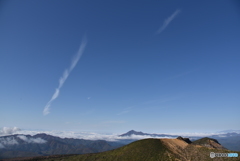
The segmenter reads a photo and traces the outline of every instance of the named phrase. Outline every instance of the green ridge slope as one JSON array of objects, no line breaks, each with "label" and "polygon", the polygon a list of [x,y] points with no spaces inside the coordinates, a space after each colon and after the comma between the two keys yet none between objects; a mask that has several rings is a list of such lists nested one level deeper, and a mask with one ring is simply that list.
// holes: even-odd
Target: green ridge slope
[{"label": "green ridge slope", "polygon": [[167,147],[158,139],[145,139],[143,140],[139,140],[117,149],[105,152],[99,153],[90,154],[78,155],[67,157],[44,159],[47,161],[53,160],[60,161],[89,161],[131,161],[136,160],[140,161],[144,160],[153,161],[165,161],[170,159],[166,152],[167,151]]}]

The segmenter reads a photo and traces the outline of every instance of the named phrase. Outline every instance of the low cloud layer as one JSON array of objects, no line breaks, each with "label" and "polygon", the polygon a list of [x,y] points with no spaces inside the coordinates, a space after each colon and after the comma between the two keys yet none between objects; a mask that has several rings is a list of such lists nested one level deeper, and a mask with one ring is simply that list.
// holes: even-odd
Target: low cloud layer
[{"label": "low cloud layer", "polygon": [[41,138],[29,138],[23,135],[18,135],[17,138],[13,136],[5,137],[0,138],[0,148],[5,148],[7,146],[16,145],[20,143],[18,142],[19,140],[20,139],[26,143],[33,143],[42,144],[47,142],[47,141]]},{"label": "low cloud layer", "polygon": [[[54,136],[57,136],[61,138],[73,138],[78,139],[95,140],[99,140],[116,141],[124,139],[136,139],[155,138],[151,136],[145,135],[135,135],[120,137],[119,135],[121,134],[106,134],[91,132],[70,131],[44,131],[24,130],[19,130],[21,129],[15,127],[10,130],[9,129],[11,128],[5,128],[5,134],[2,134],[2,136],[10,135],[8,134],[10,131],[12,135],[13,134],[19,134],[18,138],[28,143],[45,143],[46,141],[40,138],[36,138],[32,139],[22,135],[33,135],[31,136],[38,134],[43,133]],[[227,132],[217,132],[215,133],[165,133],[163,134],[170,135],[175,135],[186,137],[205,137],[213,135],[218,135],[224,137]],[[14,138],[6,140],[3,140],[3,142],[0,141],[0,147],[5,145],[3,144],[16,144],[18,143]],[[171,137],[161,137],[164,138],[173,138]],[[239,133],[240,133],[240,131],[233,131]],[[159,137],[154,137],[156,138],[161,138]],[[7,134],[6,131],[8,131],[8,132]]]},{"label": "low cloud layer", "polygon": [[63,74],[60,78],[59,81],[59,85],[56,89],[53,95],[52,96],[52,97],[48,102],[44,108],[43,113],[43,115],[48,115],[50,112],[50,107],[52,102],[59,96],[60,92],[60,90],[66,80],[70,74],[73,69],[74,69],[77,64],[83,53],[87,43],[86,39],[83,39],[83,40],[77,53],[73,58],[71,64],[69,68],[64,70]]},{"label": "low cloud layer", "polygon": [[3,146],[0,142],[0,148],[4,148],[4,144]]},{"label": "low cloud layer", "polygon": [[15,139],[14,137],[8,137],[6,138],[0,138],[0,148],[4,148],[5,146],[18,144],[18,143]]},{"label": "low cloud layer", "polygon": [[10,135],[15,133],[19,131],[20,131],[22,130],[16,127],[11,127],[13,128],[9,127],[2,127],[4,128],[0,129],[0,136]]},{"label": "low cloud layer", "polygon": [[40,144],[48,142],[47,141],[41,138],[27,138],[26,136],[22,135],[18,135],[17,137],[24,141],[28,143],[37,143]]}]

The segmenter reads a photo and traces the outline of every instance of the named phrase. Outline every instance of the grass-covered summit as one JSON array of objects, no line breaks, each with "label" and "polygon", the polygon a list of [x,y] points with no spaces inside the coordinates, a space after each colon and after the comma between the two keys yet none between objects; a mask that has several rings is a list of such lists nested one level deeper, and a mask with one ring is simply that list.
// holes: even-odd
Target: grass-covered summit
[{"label": "grass-covered summit", "polygon": [[206,137],[199,139],[191,143],[194,145],[198,145],[211,148],[220,149],[224,149],[226,150],[226,148],[225,148],[215,139],[210,138]]}]

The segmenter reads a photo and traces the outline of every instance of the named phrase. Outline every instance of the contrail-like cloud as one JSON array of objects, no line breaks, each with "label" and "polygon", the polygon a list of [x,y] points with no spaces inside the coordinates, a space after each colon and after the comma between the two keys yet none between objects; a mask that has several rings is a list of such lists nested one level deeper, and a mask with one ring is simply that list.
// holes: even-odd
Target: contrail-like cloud
[{"label": "contrail-like cloud", "polygon": [[50,100],[46,105],[44,108],[43,113],[43,115],[46,115],[50,113],[50,107],[52,102],[59,96],[60,90],[66,80],[73,69],[74,69],[82,55],[86,46],[87,42],[86,38],[84,38],[81,43],[80,47],[77,53],[73,58],[71,64],[69,68],[64,70],[63,74],[60,78],[59,80],[59,84],[58,88],[56,88],[55,92]]},{"label": "contrail-like cloud", "polygon": [[163,31],[170,23],[180,12],[181,12],[178,8],[171,16],[166,19],[165,20],[163,24],[158,30],[156,34],[160,34],[162,31],[163,33]]}]

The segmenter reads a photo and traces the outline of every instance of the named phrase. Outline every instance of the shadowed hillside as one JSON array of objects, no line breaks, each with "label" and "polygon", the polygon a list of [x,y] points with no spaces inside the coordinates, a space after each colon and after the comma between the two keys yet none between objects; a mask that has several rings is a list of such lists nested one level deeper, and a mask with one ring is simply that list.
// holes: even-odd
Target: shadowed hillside
[{"label": "shadowed hillside", "polygon": [[193,142],[191,143],[194,145],[200,145],[204,147],[206,147],[218,149],[224,149],[222,150],[226,149],[225,150],[227,149],[221,145],[216,139],[212,139],[212,138],[205,137],[205,138],[200,139]]}]

